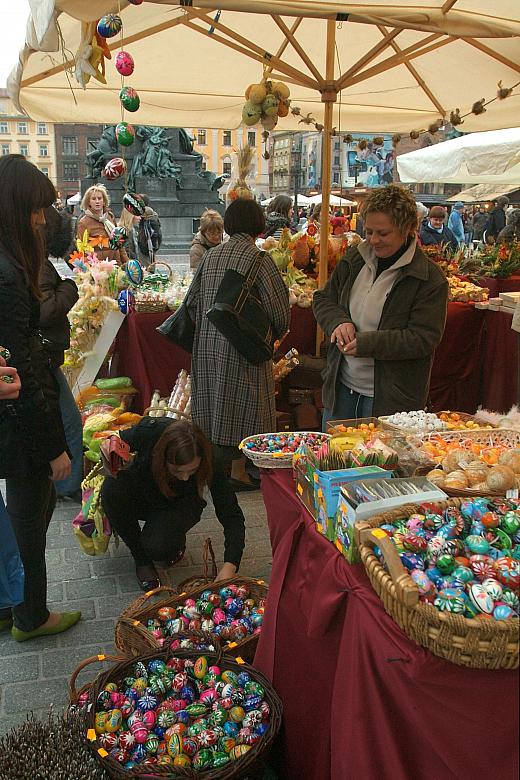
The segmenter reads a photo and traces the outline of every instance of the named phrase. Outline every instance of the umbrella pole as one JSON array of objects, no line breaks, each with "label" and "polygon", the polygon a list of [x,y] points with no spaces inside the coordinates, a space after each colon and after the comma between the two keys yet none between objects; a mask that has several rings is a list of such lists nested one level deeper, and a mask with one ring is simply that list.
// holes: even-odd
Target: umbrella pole
[{"label": "umbrella pole", "polygon": [[[328,236],[329,224],[328,217],[330,201],[331,177],[331,135],[333,115],[333,106],[337,98],[337,90],[334,77],[335,31],[335,21],[327,20],[327,37],[325,87],[322,92],[322,101],[324,105],[324,128],[322,134],[322,161],[321,165],[322,199],[320,217],[320,249],[318,285],[320,289],[325,286],[328,274]],[[323,332],[317,326],[316,355],[320,354],[320,346],[323,339]]]}]

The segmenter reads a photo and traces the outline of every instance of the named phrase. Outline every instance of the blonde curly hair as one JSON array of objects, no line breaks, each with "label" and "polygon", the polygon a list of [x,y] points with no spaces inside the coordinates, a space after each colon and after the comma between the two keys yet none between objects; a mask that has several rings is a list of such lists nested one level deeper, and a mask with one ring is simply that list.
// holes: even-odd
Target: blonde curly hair
[{"label": "blonde curly hair", "polygon": [[109,196],[108,192],[106,188],[103,184],[97,184],[89,187],[84,194],[80,206],[81,210],[85,211],[90,208],[90,199],[93,193],[96,191],[101,193],[103,198],[103,207],[104,211],[108,210],[110,203]]},{"label": "blonde curly hair", "polygon": [[362,205],[359,213],[365,224],[367,215],[374,213],[384,213],[389,216],[395,227],[405,235],[414,236],[417,230],[418,222],[417,204],[412,194],[404,188],[395,184],[373,190]]}]

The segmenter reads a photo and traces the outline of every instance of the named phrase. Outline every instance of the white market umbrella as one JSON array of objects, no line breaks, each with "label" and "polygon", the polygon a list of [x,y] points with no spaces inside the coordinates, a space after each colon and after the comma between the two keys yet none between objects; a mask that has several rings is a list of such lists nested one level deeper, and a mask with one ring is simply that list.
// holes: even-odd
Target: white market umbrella
[{"label": "white market umbrella", "polygon": [[520,184],[512,185],[496,185],[482,184],[480,185],[475,185],[456,194],[447,199],[448,202],[452,202],[461,201],[465,203],[492,202],[502,195],[507,195],[520,189]]},{"label": "white market umbrella", "polygon": [[483,183],[516,184],[520,187],[520,127],[472,133],[402,155],[397,156],[397,168],[402,182]]},{"label": "white market umbrella", "polygon": [[[231,128],[239,126],[246,85],[260,80],[265,65],[271,77],[285,81],[291,89],[293,105],[300,108],[300,114],[279,120],[278,129],[313,129],[313,118],[323,129],[323,207],[329,207],[332,130],[372,132],[422,130],[434,121],[446,119],[457,106],[465,116],[476,100],[494,98],[498,80],[514,92],[507,100],[493,102],[485,113],[466,117],[465,130],[482,130],[513,126],[519,111],[518,87],[520,68],[520,24],[518,0],[368,0],[353,3],[326,0],[150,0],[135,7],[122,0],[123,40],[116,36],[107,43],[114,54],[122,45],[133,55],[137,68],[127,83],[140,93],[141,109],[129,119],[140,124],[198,127]],[[29,0],[32,13],[19,61],[8,82],[9,95],[36,120],[117,123],[121,117],[118,96],[121,81],[111,61],[106,62],[106,86],[92,78],[84,92],[74,83],[74,69],[86,68],[84,54],[92,38],[94,21],[104,14],[118,11],[118,1],[108,0]],[[327,248],[323,241],[320,259],[320,283],[326,280]]]},{"label": "white market umbrella", "polygon": [[67,205],[77,205],[80,203],[81,199],[81,193],[79,192],[74,195],[70,197],[66,200]]},{"label": "white market umbrella", "polygon": [[[353,206],[357,204],[354,201],[331,194],[329,196],[329,205],[338,206]],[[313,204],[322,204],[323,198],[323,194],[317,194],[308,198],[309,202]]]}]

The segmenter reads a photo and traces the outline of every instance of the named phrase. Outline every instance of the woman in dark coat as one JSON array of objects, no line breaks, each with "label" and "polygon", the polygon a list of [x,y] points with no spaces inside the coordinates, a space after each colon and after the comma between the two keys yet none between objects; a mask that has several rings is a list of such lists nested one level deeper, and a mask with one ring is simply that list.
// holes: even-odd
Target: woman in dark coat
[{"label": "woman in dark coat", "polygon": [[437,264],[429,260],[417,245],[417,208],[412,195],[397,184],[375,190],[368,196],[361,209],[367,239],[349,250],[334,271],[325,288],[316,292],[313,301],[313,309],[318,323],[330,341],[322,391],[324,406],[323,425],[329,420],[388,415],[395,412],[423,409],[427,401],[433,354],[443,335],[447,311],[448,283]]},{"label": "woman in dark coat", "polygon": [[21,382],[21,391],[18,399],[10,401],[0,400],[0,478],[6,478],[7,506],[25,570],[24,602],[9,611],[0,611],[0,630],[8,627],[13,622],[12,635],[18,641],[65,631],[77,622],[82,614],[78,612],[50,613],[46,604],[47,586],[45,556],[46,531],[55,505],[54,481],[66,478],[70,473],[70,463],[60,413],[56,383],[50,371],[48,358],[38,332],[41,293],[39,287],[40,271],[45,258],[44,242],[39,227],[45,224],[43,208],[51,206],[57,196],[51,181],[21,155],[9,155],[0,159],[0,336],[0,344],[11,352],[10,364],[17,369]]},{"label": "woman in dark coat", "polygon": [[[118,474],[117,478],[106,477],[102,489],[102,504],[112,525],[129,548],[135,561],[137,578],[141,588],[146,591],[158,587],[160,581],[153,561],[161,561],[166,568],[181,559],[186,546],[186,532],[199,522],[206,503],[203,497],[204,488],[210,487],[218,518],[224,528],[225,542],[224,563],[216,579],[222,579],[233,575],[239,567],[244,545],[244,528],[243,515],[233,510],[236,501],[218,464],[212,464],[211,445],[200,429],[186,421],[145,417],[138,425],[121,432],[121,437],[136,454],[131,466]],[[139,521],[144,521],[144,527],[140,528]]]}]

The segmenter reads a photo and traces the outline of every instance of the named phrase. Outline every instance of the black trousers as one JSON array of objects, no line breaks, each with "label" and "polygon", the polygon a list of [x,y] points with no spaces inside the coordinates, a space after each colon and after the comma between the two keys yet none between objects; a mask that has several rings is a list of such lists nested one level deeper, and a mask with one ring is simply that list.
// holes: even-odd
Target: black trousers
[{"label": "black trousers", "polygon": [[0,610],[0,619],[4,619],[12,615],[15,626],[24,631],[32,631],[44,623],[50,614],[47,608],[47,581],[45,555],[46,533],[55,507],[56,497],[54,485],[47,472],[34,472],[30,479],[26,476],[6,478],[6,504],[16,538],[25,571],[24,602],[10,610]]}]

